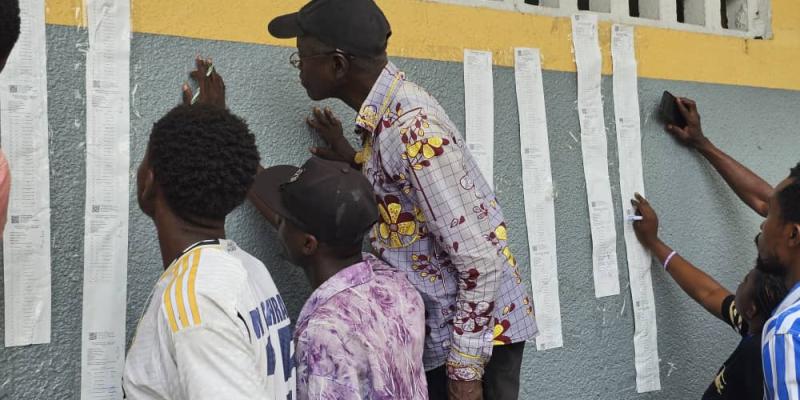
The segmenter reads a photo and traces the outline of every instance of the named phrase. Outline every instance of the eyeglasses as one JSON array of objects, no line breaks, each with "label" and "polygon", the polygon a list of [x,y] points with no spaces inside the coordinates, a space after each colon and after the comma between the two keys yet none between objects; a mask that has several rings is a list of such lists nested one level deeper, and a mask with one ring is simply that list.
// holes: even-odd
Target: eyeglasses
[{"label": "eyeglasses", "polygon": [[298,69],[302,68],[302,61],[306,59],[310,59],[328,56],[335,54],[340,54],[350,59],[355,58],[355,57],[340,50],[337,49],[335,50],[319,54],[308,56],[300,56],[298,52],[295,52],[290,55],[289,61],[292,66]]}]

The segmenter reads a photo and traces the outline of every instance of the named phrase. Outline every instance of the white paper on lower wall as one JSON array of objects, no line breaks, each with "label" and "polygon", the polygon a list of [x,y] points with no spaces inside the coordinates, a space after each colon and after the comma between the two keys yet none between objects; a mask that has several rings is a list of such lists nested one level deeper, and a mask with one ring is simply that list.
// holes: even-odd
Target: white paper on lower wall
[{"label": "white paper on lower wall", "polygon": [[596,298],[619,294],[620,290],[618,273],[614,211],[608,169],[606,129],[605,128],[601,90],[601,74],[602,60],[598,42],[597,25],[597,16],[592,14],[581,14],[572,16],[572,32],[578,80],[578,109],[581,132],[581,143],[591,230],[592,246],[593,272]]},{"label": "white paper on lower wall", "polygon": [[84,268],[81,376],[81,400],[122,399],[121,383],[126,341],[126,300],[129,190],[130,76],[130,3],[126,0],[88,0],[86,4],[89,30],[89,50],[87,54],[86,89],[87,106],[86,157],[87,165],[84,248]]},{"label": "white paper on lower wall", "polygon": [[45,0],[26,0],[19,3],[22,23],[20,37],[10,56],[0,81],[0,128],[3,150],[7,153],[12,179],[7,223],[3,239],[3,252],[5,316],[5,346],[18,346],[50,342],[51,322],[51,281],[49,163],[49,129],[48,125],[45,26]]},{"label": "white paper on lower wall", "polygon": [[493,168],[494,150],[494,111],[492,61],[492,52],[471,50],[466,49],[464,53],[464,75],[466,128],[465,132],[467,146],[470,152],[475,158],[481,172],[491,188],[494,188]]},{"label": "white paper on lower wall", "polygon": [[[640,114],[639,107],[637,75],[637,65],[634,48],[634,32],[633,27],[614,25],[612,29],[613,80],[613,96],[618,148],[622,213],[625,217],[636,214],[629,200],[637,193],[644,195],[644,185],[642,169]],[[634,346],[637,392],[644,392],[660,390],[660,379],[655,306],[650,267],[652,262],[650,254],[637,239],[631,222],[625,221],[624,230],[635,328],[634,335]]]},{"label": "white paper on lower wall", "polygon": [[557,262],[554,198],[544,94],[543,90],[540,53],[538,49],[524,48],[516,48],[515,53],[515,73],[516,91],[519,111],[523,188],[526,222],[531,263],[532,294],[536,310],[537,324],[540,332],[536,339],[537,350],[546,350],[563,346]]}]

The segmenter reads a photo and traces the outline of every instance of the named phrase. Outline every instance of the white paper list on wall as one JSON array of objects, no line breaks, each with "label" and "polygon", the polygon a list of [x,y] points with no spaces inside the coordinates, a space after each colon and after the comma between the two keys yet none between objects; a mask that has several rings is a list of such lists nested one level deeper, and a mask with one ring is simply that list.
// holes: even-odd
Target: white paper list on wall
[{"label": "white paper list on wall", "polygon": [[520,133],[524,203],[531,264],[532,293],[536,310],[536,320],[540,332],[536,339],[537,350],[546,350],[563,346],[557,262],[554,196],[551,168],[548,133],[542,78],[540,53],[538,49],[524,48],[515,48],[515,78],[520,124]]},{"label": "white paper list on wall", "polygon": [[12,177],[8,219],[3,240],[5,319],[5,346],[18,346],[50,342],[51,320],[51,284],[49,158],[45,18],[45,0],[20,1],[21,22],[21,35],[0,78],[0,127],[3,149],[7,154]]},{"label": "white paper list on wall", "polygon": [[[640,118],[637,77],[637,65],[634,49],[634,32],[633,27],[614,25],[612,29],[613,81],[613,96],[619,159],[620,185],[622,204],[622,215],[627,216],[634,215],[635,211],[629,200],[637,192],[644,195],[644,186],[642,168]],[[625,221],[624,230],[635,327],[634,337],[635,364],[637,380],[637,392],[660,391],[660,383],[655,306],[651,275],[651,256],[637,239],[631,223]]]},{"label": "white paper list on wall", "polygon": [[86,67],[87,120],[86,143],[86,198],[85,211],[81,386],[81,400],[122,399],[121,383],[126,341],[126,297],[129,199],[130,85],[130,2],[115,0],[88,0],[86,4],[89,30],[89,46]]},{"label": "white paper list on wall", "polygon": [[581,143],[591,230],[594,283],[596,298],[620,294],[618,271],[616,244],[616,232],[607,158],[607,142],[601,91],[601,74],[602,60],[598,42],[597,25],[597,16],[592,14],[581,14],[572,16],[572,33],[578,80],[578,109],[581,132]]},{"label": "white paper list on wall", "polygon": [[494,188],[493,168],[494,150],[494,109],[492,63],[492,52],[470,50],[466,49],[464,53],[464,75],[465,97],[466,128],[465,132],[467,145],[470,152],[475,158],[481,172],[491,188]]}]

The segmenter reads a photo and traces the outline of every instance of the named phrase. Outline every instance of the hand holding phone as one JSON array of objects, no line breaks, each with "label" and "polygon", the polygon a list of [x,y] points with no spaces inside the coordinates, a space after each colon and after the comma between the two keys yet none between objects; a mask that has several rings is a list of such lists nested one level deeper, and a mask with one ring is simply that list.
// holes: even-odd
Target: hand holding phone
[{"label": "hand holding phone", "polygon": [[665,92],[661,105],[661,117],[664,121],[666,130],[675,138],[684,145],[694,148],[699,148],[710,143],[703,133],[700,114],[696,103],[693,99],[683,98],[677,100],[669,92]]},{"label": "hand holding phone", "polygon": [[687,126],[687,122],[677,104],[677,98],[668,91],[664,91],[662,97],[660,105],[660,115],[662,120],[667,124],[683,128]]}]

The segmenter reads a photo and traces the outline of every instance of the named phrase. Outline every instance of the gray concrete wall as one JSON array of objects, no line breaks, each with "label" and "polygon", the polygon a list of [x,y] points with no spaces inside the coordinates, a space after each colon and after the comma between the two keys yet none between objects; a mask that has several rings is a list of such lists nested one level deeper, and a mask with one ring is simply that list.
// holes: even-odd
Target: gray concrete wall
[{"label": "gray concrete wall", "polygon": [[[738,341],[736,334],[696,305],[656,264],[653,270],[663,391],[640,395],[635,392],[632,338],[633,328],[621,225],[618,229],[622,295],[601,299],[594,298],[591,267],[591,248],[580,147],[569,132],[580,138],[576,109],[576,79],[574,73],[544,72],[544,80],[556,198],[560,290],[565,348],[541,352],[528,345],[522,373],[521,399],[698,399]],[[800,120],[800,93],[783,91],[668,81],[640,80],[644,170],[647,193],[661,216],[665,240],[731,289],[753,264],[756,253],[751,241],[761,220],[744,206],[700,157],[682,148],[663,132],[652,115],[663,89],[698,99],[708,136],[724,149],[774,184],[800,159],[797,131]],[[79,397],[85,170],[84,54],[78,50],[86,45],[86,31],[48,25],[48,67],[51,173],[52,232],[52,343],[22,348],[0,348],[0,399],[71,399]],[[179,101],[179,87],[186,79],[196,53],[212,57],[227,81],[229,107],[247,120],[256,134],[265,165],[302,162],[315,138],[302,124],[313,103],[308,100],[288,59],[292,49],[135,34],[132,46],[132,88],[131,175],[141,159],[152,123]],[[513,250],[527,279],[529,260],[522,200],[517,111],[512,68],[494,68],[496,141],[495,179],[497,191],[505,209]],[[280,258],[275,234],[250,205],[237,209],[228,220],[229,236],[267,265],[295,319],[310,291],[303,274]],[[131,187],[130,234],[128,277],[128,337],[129,341],[161,267],[154,226],[136,207],[135,187]],[[463,71],[459,63],[395,59],[411,78],[435,94],[458,126],[464,128]],[[615,202],[620,203],[610,77],[603,81],[609,139],[610,170]],[[335,101],[328,103],[350,127],[354,113]]]}]

